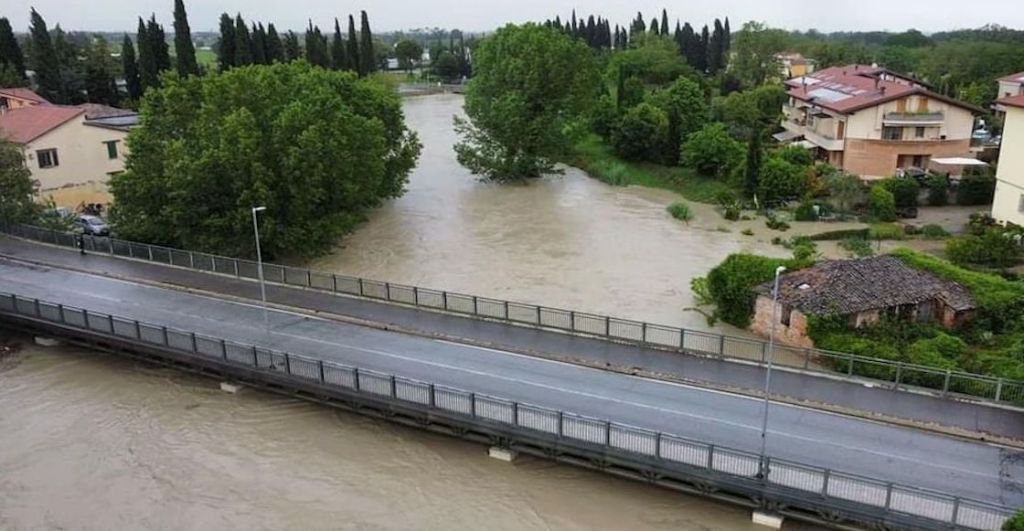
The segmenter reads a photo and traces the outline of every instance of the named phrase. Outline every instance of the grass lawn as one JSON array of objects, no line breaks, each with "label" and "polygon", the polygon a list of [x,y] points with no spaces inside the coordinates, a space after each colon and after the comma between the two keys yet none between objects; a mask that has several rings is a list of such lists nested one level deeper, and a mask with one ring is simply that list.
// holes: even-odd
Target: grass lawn
[{"label": "grass lawn", "polygon": [[692,170],[681,167],[671,167],[649,163],[624,161],[615,155],[608,146],[596,135],[591,134],[585,137],[574,146],[574,153],[566,158],[564,162],[583,170],[593,177],[612,185],[635,185],[672,190],[692,201],[704,203],[715,203],[717,195],[722,191],[735,190],[732,186],[720,180],[698,176]]},{"label": "grass lawn", "polygon": [[207,69],[207,71],[215,71],[217,66],[217,57],[214,51],[197,49],[195,52],[197,63],[201,65]]}]

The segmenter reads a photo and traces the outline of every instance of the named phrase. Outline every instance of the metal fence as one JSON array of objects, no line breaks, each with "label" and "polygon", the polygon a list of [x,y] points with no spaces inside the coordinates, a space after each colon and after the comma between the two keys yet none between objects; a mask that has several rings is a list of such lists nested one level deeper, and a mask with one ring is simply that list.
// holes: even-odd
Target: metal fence
[{"label": "metal fence", "polygon": [[724,447],[669,434],[521,402],[313,358],[274,350],[88,310],[0,292],[0,313],[19,315],[170,350],[196,357],[285,375],[298,381],[340,388],[394,401],[416,404],[431,410],[466,416],[478,421],[495,423],[555,436],[561,445],[578,445],[651,458],[667,467],[688,467],[708,473],[757,482],[764,487],[783,488],[841,503],[857,503],[888,514],[899,513],[971,529],[996,530],[1013,514],[1010,509],[943,493],[902,485],[775,458],[761,458],[758,454]]},{"label": "metal fence", "polygon": [[[558,330],[574,334],[689,354],[765,364],[768,353],[768,343],[764,341],[581,312],[328,273],[274,264],[263,263],[265,282],[418,307],[460,315],[495,320],[517,325]],[[775,365],[847,377],[868,378],[895,388],[911,388],[993,402],[1024,405],[1024,382],[825,350],[775,344],[773,359]],[[110,238],[84,236],[84,250],[241,278],[258,279],[257,262]],[[76,247],[76,235],[34,226],[0,224],[0,231],[19,237],[67,247]]]}]

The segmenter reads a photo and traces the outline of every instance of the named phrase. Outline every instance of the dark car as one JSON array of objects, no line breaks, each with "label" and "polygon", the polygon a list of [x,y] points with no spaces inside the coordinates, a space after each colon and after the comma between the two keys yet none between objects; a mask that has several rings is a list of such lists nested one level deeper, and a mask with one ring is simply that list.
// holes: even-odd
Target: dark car
[{"label": "dark car", "polygon": [[97,216],[89,215],[80,215],[76,221],[77,227],[81,230],[83,234],[97,236],[110,236],[110,228],[106,221]]},{"label": "dark car", "polygon": [[908,168],[897,169],[897,177],[902,178],[912,178],[922,185],[928,180],[929,176],[928,172],[921,168],[915,167],[908,167]]}]

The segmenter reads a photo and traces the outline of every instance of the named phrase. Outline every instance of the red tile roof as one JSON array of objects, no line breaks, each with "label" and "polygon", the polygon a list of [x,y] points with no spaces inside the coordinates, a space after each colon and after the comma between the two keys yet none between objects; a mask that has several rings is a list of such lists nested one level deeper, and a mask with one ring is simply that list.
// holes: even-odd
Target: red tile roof
[{"label": "red tile roof", "polygon": [[38,104],[49,104],[49,102],[44,98],[40,96],[30,89],[18,87],[12,88],[0,88],[0,96],[5,96],[28,101]]},{"label": "red tile roof", "polygon": [[999,82],[1018,83],[1024,84],[1024,72],[1017,72],[1019,73],[1012,74],[998,79]]},{"label": "red tile roof", "polygon": [[70,120],[84,113],[84,108],[54,105],[35,105],[6,111],[0,114],[0,136],[17,144],[24,144],[32,141]]},{"label": "red tile roof", "polygon": [[[786,82],[790,96],[836,112],[846,114],[916,94],[921,94],[975,112],[982,112],[977,107],[933,92],[909,77],[874,66],[850,65],[843,67],[830,67]],[[891,81],[879,78],[885,74],[891,75],[906,81],[902,82]]]},{"label": "red tile roof", "polygon": [[1024,108],[1024,93],[1019,95],[999,99],[996,103],[1002,105],[1012,106],[1013,107]]}]

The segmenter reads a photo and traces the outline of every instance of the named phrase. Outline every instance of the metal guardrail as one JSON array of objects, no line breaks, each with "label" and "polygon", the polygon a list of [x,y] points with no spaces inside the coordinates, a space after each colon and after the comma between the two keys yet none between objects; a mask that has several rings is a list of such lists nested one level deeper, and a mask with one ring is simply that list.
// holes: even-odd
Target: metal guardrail
[{"label": "metal guardrail", "polygon": [[761,458],[758,454],[729,448],[674,435],[521,402],[285,352],[273,350],[89,310],[0,292],[0,314],[17,315],[179,352],[202,359],[213,360],[287,376],[298,381],[363,393],[379,398],[416,404],[425,408],[557,437],[559,445],[600,447],[602,451],[649,458],[667,467],[690,469],[753,482],[764,488],[789,489],[802,495],[848,505],[852,503],[886,515],[898,513],[957,527],[997,531],[1012,514],[1010,509],[939,492],[886,482],[843,472],[775,458]]},{"label": "metal guardrail", "polygon": [[[265,282],[418,307],[461,315],[495,320],[522,326],[551,329],[596,338],[695,355],[766,364],[769,342],[575,311],[490,298],[264,263]],[[825,350],[793,347],[775,343],[774,365],[840,376],[871,379],[895,388],[915,389],[991,402],[1024,405],[1024,382]],[[258,278],[257,262],[112,238],[84,236],[85,250],[184,268],[254,280]],[[76,247],[76,234],[33,226],[0,224],[0,231],[19,237],[67,247]]]}]

